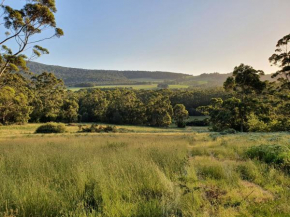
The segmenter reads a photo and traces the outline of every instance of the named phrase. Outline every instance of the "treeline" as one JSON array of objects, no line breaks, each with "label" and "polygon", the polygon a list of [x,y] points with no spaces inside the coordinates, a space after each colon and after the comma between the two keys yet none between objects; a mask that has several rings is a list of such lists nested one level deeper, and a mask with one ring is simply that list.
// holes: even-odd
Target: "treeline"
[{"label": "treeline", "polygon": [[241,64],[241,65],[235,68],[233,76],[229,77],[224,84],[224,87],[227,91],[232,93],[232,96],[224,100],[220,98],[213,98],[211,104],[207,106],[199,107],[198,110],[209,116],[213,131],[223,131],[231,129],[242,132],[261,132],[284,131],[290,131],[290,92],[288,88],[282,88],[279,83],[259,80],[261,71],[256,70],[250,66]]},{"label": "treeline", "polygon": [[205,114],[210,115],[210,120],[213,131],[221,131],[231,129],[243,132],[260,132],[283,131],[290,131],[290,50],[288,46],[290,41],[290,34],[280,39],[277,44],[275,52],[269,59],[270,63],[279,67],[281,69],[271,76],[277,79],[277,82],[262,81],[261,76],[265,75],[262,70],[257,70],[250,66],[242,64],[234,69],[232,76],[228,77],[224,84],[224,89],[233,95],[229,98],[225,100],[218,98],[213,98],[211,105],[198,108]]},{"label": "treeline", "polygon": [[281,69],[271,76],[277,78],[277,82],[262,81],[261,76],[265,75],[262,70],[257,70],[250,66],[242,64],[234,69],[232,76],[228,77],[224,84],[224,89],[228,92],[232,94],[232,96],[225,100],[218,98],[213,98],[211,105],[200,107],[198,110],[210,116],[213,131],[221,131],[233,129],[237,131],[246,132],[260,132],[283,131],[290,131],[290,52],[288,46],[290,39],[290,34],[279,40],[276,46],[277,48],[274,54],[268,59],[272,64],[276,65]]},{"label": "treeline", "polygon": [[172,123],[174,116],[174,107],[178,104],[184,104],[190,115],[198,114],[196,108],[210,103],[211,98],[215,97],[226,98],[227,94],[220,88],[205,90],[198,89],[189,91],[181,90],[170,90],[166,89],[160,90],[142,90],[120,89],[105,90],[95,89],[81,90],[77,92],[67,91],[62,80],[57,78],[51,73],[45,73],[27,78],[18,73],[11,73],[1,78],[0,107],[0,123],[7,124],[34,122],[48,122],[52,121],[61,122],[102,122],[116,124],[127,124],[157,126],[167,126]]}]

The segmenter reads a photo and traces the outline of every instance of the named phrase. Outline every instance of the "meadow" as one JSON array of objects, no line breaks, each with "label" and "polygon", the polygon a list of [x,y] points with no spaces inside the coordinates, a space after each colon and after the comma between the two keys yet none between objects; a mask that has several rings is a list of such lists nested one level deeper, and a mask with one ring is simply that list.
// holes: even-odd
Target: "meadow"
[{"label": "meadow", "polygon": [[290,145],[290,133],[256,133],[225,135],[209,132],[204,128],[187,127],[183,131],[172,127],[165,129],[145,127],[119,126],[131,130],[126,133],[77,133],[77,126],[68,126],[65,134],[33,134],[39,124],[30,124],[21,126],[0,126],[0,216],[289,216],[290,182],[289,173],[273,164],[268,164],[257,159],[251,159],[245,154],[249,148],[262,144],[275,145]]}]

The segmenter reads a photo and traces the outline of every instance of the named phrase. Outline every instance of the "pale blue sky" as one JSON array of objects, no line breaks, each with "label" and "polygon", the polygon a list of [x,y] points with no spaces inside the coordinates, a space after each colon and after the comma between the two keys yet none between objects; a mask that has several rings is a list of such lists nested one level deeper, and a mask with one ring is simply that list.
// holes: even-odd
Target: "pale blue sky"
[{"label": "pale blue sky", "polygon": [[[49,49],[51,54],[40,58],[36,61],[48,64],[91,69],[143,70],[180,72],[194,74],[209,73],[213,72],[228,73],[238,64],[243,63],[251,65],[268,73],[277,70],[269,65],[268,59],[274,51],[276,43],[283,36],[290,33],[290,0],[81,0],[56,0],[58,9],[57,18],[58,25],[65,30],[65,36],[60,39],[51,40],[41,44]],[[6,4],[10,2],[14,3],[25,0],[6,0]]]}]

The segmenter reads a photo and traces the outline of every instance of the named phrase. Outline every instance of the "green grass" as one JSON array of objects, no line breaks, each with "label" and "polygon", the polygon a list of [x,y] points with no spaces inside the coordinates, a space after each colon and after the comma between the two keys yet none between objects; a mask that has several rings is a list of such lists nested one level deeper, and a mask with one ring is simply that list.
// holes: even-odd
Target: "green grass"
[{"label": "green grass", "polygon": [[[138,90],[144,89],[145,90],[152,90],[157,89],[157,84],[149,84],[147,85],[103,85],[92,87],[95,88],[105,89],[116,88],[130,88]],[[169,85],[169,88],[172,89],[184,89],[190,87],[187,85]],[[87,89],[89,88],[79,87],[69,87],[68,90],[75,91],[77,91],[81,89]]]},{"label": "green grass", "polygon": [[131,129],[128,133],[77,133],[78,126],[67,126],[67,133],[54,135],[33,134],[39,123],[20,126],[0,126],[0,216],[189,216],[289,216],[290,210],[290,178],[288,172],[282,169],[255,158],[249,158],[247,153],[251,148],[262,144],[273,145],[288,145],[290,141],[290,133],[257,133],[226,135],[204,131],[198,131],[194,128],[178,129],[172,127],[167,129],[158,128],[127,126],[117,126],[121,128]]},{"label": "green grass", "polygon": [[[180,133],[203,132],[208,132],[208,127],[195,127],[177,128],[175,124],[173,122],[169,127],[165,128],[153,127],[142,126],[126,125],[127,126],[122,125],[122,126],[110,124],[113,126],[117,126],[118,129],[125,129],[130,132],[133,133],[160,133],[165,134]],[[27,136],[35,135],[34,134],[37,128],[41,126],[43,124],[27,124],[25,125],[18,125],[0,126],[0,139],[4,137]],[[79,130],[78,123],[66,126],[66,132],[65,134],[69,135],[77,133]],[[201,120],[205,118],[205,116],[193,116],[188,119],[188,120],[197,119]],[[91,125],[91,123],[81,123],[81,125]],[[97,124],[102,125],[107,125],[109,124],[99,123]]]}]

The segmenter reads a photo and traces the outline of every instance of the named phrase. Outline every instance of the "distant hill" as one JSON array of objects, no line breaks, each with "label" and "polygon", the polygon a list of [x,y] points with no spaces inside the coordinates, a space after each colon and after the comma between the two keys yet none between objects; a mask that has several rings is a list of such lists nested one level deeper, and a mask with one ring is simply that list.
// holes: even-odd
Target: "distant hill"
[{"label": "distant hill", "polygon": [[[201,87],[205,87],[222,86],[227,77],[231,76],[231,73],[225,74],[215,73],[203,74],[196,76],[186,74],[182,73],[164,72],[160,71],[129,71],[107,70],[91,70],[65,67],[49,65],[33,62],[28,62],[28,66],[33,73],[39,74],[45,71],[48,72],[52,72],[59,78],[63,79],[67,86],[75,86],[80,87],[88,85],[88,86],[103,85],[118,85],[122,84],[127,85],[152,83],[161,82],[165,82],[171,84],[179,84],[186,85],[194,87],[198,86]],[[269,74],[262,77],[263,80],[273,80]]]},{"label": "distant hill", "polygon": [[147,81],[161,80],[159,81],[168,80],[173,80],[180,79],[189,75],[185,74],[166,72],[157,71],[153,72],[149,71],[128,71],[106,70],[90,70],[74,68],[65,67],[49,65],[42,64],[34,62],[29,62],[27,65],[34,74],[39,74],[45,71],[48,72],[52,72],[59,78],[63,79],[67,86],[72,86],[76,84],[83,83],[106,84],[128,84]]}]

